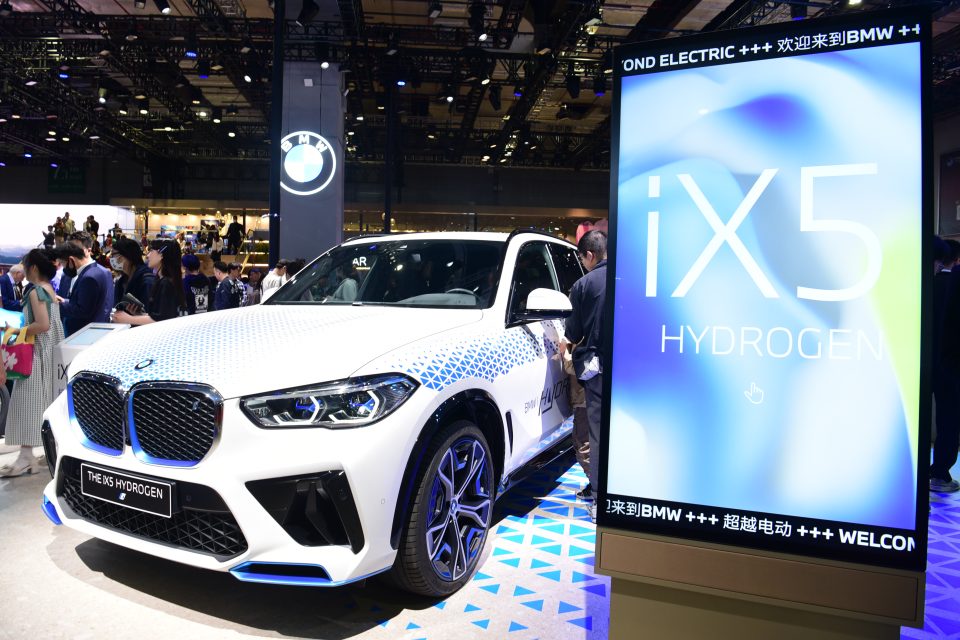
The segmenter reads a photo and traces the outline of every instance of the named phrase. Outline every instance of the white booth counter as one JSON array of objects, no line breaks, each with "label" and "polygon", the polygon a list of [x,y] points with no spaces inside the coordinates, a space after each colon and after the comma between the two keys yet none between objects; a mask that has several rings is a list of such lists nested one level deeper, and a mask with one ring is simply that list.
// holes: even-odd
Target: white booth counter
[{"label": "white booth counter", "polygon": [[66,389],[68,367],[78,354],[109,335],[117,331],[129,329],[130,325],[109,323],[91,323],[76,333],[63,340],[57,347],[54,354],[56,369],[55,394],[58,395]]}]

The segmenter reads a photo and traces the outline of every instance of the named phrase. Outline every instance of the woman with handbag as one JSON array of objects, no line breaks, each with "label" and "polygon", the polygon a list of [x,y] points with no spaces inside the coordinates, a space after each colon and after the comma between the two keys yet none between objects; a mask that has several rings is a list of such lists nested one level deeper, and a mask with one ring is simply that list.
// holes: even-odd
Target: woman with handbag
[{"label": "woman with handbag", "polygon": [[[6,429],[6,445],[20,445],[20,454],[15,462],[0,468],[0,477],[14,477],[39,471],[39,462],[33,454],[33,448],[42,445],[41,438],[42,414],[55,398],[54,391],[55,376],[54,347],[63,339],[64,335],[55,293],[50,283],[56,272],[54,252],[46,249],[33,249],[22,260],[28,281],[32,284],[25,295],[24,314],[24,326],[18,329],[6,327],[4,345],[15,333],[18,346],[33,342],[32,366],[28,372],[19,369],[9,356],[14,350],[8,351],[4,367],[0,367],[0,384],[5,383],[8,369],[20,372],[11,397]],[[15,352],[26,358],[27,349],[20,348]]]}]

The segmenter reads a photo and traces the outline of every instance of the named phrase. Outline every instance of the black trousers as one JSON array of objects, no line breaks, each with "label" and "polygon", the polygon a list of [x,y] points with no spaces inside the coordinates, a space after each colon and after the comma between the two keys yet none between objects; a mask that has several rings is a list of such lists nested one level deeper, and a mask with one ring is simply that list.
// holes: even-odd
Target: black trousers
[{"label": "black trousers", "polygon": [[602,392],[603,384],[602,374],[582,382],[585,393],[589,435],[590,461],[588,472],[588,477],[593,489],[595,497],[599,487],[599,457],[600,447],[599,443],[602,420]]},{"label": "black trousers", "polygon": [[952,372],[945,372],[937,370],[934,375],[934,396],[936,400],[936,428],[937,432],[933,450],[933,462],[930,469],[930,477],[946,481],[952,480],[949,469],[957,463],[960,444],[960,375]]}]

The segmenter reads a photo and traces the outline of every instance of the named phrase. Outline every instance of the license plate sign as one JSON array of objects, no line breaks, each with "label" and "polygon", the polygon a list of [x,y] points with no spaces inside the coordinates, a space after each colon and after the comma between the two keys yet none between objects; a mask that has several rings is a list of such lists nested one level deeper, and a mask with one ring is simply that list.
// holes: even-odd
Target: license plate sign
[{"label": "license plate sign", "polygon": [[173,484],[131,475],[83,463],[81,467],[81,492],[87,496],[147,513],[168,518],[172,517],[173,491]]}]

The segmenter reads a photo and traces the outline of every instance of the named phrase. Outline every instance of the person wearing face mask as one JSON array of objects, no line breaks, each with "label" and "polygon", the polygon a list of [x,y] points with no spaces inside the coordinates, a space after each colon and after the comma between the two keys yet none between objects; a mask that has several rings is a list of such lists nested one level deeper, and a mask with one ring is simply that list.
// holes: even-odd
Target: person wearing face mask
[{"label": "person wearing face mask", "polygon": [[93,261],[84,245],[80,242],[69,241],[58,247],[57,252],[65,264],[64,275],[71,278],[69,295],[66,299],[57,296],[61,306],[60,310],[66,336],[70,336],[91,322],[109,322],[111,309],[114,303],[114,292],[113,281],[109,271]]},{"label": "person wearing face mask", "polygon": [[117,310],[114,315],[114,322],[135,325],[142,325],[174,318],[187,313],[182,280],[180,245],[173,239],[156,239],[151,242],[147,257],[147,266],[156,271],[157,278],[146,303],[147,309],[145,313],[139,313],[121,310]]},{"label": "person wearing face mask", "polygon": [[[121,273],[120,277],[114,285],[114,299],[117,303],[128,293],[147,305],[156,280],[156,276],[153,270],[144,263],[142,254],[139,244],[135,241],[125,237],[118,240],[114,245],[110,258],[111,268]],[[149,307],[145,310],[149,312]]]}]

